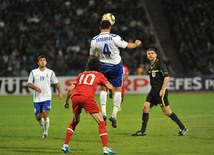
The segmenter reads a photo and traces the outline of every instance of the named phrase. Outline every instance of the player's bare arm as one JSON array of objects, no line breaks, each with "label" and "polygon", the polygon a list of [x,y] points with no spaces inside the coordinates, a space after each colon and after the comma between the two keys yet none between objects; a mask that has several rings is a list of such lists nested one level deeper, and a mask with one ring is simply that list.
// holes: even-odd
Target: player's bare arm
[{"label": "player's bare arm", "polygon": [[140,40],[136,40],[135,43],[129,43],[127,44],[127,48],[132,49],[137,47],[141,45],[142,42]]},{"label": "player's bare arm", "polygon": [[60,101],[63,97],[63,96],[59,82],[55,84],[56,88],[58,91],[58,97]]},{"label": "player's bare arm", "polygon": [[33,84],[31,83],[27,83],[27,86],[32,89],[40,93],[41,93],[41,89]]},{"label": "player's bare arm", "polygon": [[163,96],[167,87],[170,77],[168,76],[166,77],[164,77],[164,79],[162,87],[159,94],[161,96]]},{"label": "player's bare arm", "polygon": [[106,86],[106,88],[108,88],[110,94],[109,95],[110,98],[113,98],[113,88],[112,84],[108,83],[104,86]]},{"label": "player's bare arm", "polygon": [[69,102],[68,102],[71,96],[73,90],[75,89],[76,85],[75,84],[71,84],[71,85],[68,89],[66,96],[66,101],[65,99],[64,106],[65,108],[69,108]]},{"label": "player's bare arm", "polygon": [[113,88],[112,84],[110,84],[109,82],[104,85],[110,90],[113,90]]}]

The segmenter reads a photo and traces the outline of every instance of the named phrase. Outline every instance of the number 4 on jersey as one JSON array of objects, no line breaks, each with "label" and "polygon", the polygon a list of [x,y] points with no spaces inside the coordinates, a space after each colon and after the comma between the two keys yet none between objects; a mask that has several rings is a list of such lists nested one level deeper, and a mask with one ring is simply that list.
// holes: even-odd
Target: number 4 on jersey
[{"label": "number 4 on jersey", "polygon": [[108,45],[109,44],[104,44],[103,53],[104,54],[106,54],[110,57],[111,52],[110,51]]}]

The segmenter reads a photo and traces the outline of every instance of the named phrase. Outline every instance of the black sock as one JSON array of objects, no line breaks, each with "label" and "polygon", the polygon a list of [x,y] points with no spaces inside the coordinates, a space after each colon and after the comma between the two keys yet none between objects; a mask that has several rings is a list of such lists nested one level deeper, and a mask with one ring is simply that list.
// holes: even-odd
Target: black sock
[{"label": "black sock", "polygon": [[142,116],[142,124],[141,131],[142,133],[147,131],[146,130],[146,129],[149,118],[149,113],[143,113]]},{"label": "black sock", "polygon": [[175,113],[172,113],[169,117],[178,125],[180,129],[184,129],[185,127],[176,115]]}]

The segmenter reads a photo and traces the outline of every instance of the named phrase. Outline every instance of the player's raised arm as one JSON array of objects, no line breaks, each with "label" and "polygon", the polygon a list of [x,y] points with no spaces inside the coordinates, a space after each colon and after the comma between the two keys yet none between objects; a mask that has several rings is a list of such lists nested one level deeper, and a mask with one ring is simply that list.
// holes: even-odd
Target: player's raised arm
[{"label": "player's raised arm", "polygon": [[127,48],[132,49],[137,47],[141,45],[142,42],[140,40],[136,40],[135,43],[129,43],[127,44]]}]

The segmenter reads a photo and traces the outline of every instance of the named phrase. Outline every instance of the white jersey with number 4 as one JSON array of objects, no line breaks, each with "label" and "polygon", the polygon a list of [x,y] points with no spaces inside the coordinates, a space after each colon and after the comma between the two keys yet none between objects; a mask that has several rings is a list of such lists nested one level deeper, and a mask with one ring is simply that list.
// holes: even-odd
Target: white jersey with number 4
[{"label": "white jersey with number 4", "polygon": [[123,48],[123,49],[127,47],[128,42],[124,41],[121,37],[115,34],[112,34],[108,32],[103,32],[96,36],[91,40],[90,55],[94,55],[99,57],[100,61],[107,64],[111,64],[115,65],[120,63],[121,61],[120,51],[119,48]]},{"label": "white jersey with number 4", "polygon": [[47,68],[43,71],[42,71],[38,68],[33,70],[32,70],[29,76],[28,81],[27,83],[31,83],[40,88],[41,89],[41,93],[37,92],[38,91],[33,90],[33,98],[34,102],[41,102],[49,100],[51,100],[52,96],[51,88],[51,84],[55,84],[59,82],[58,81],[56,77],[54,72],[51,70]]}]

